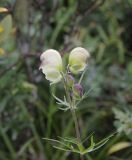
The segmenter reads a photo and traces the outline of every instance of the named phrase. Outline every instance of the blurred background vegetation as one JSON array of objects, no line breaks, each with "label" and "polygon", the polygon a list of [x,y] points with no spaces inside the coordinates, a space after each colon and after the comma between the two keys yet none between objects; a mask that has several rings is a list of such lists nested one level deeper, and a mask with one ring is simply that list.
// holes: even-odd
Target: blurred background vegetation
[{"label": "blurred background vegetation", "polygon": [[[83,86],[85,90],[92,89],[88,97],[80,106],[78,110],[79,122],[81,126],[82,136],[84,138],[90,133],[94,131],[95,135],[97,141],[115,131],[120,132],[115,136],[103,147],[91,154],[91,160],[132,160],[132,69],[132,0],[41,0],[0,0],[0,7],[6,7],[8,11],[0,11],[0,102],[0,160],[74,160],[79,160],[79,156],[54,149],[51,144],[42,140],[42,137],[56,138],[58,136],[68,136],[74,134],[73,124],[70,113],[58,110],[57,105],[51,94],[51,90],[48,83],[45,79],[43,74],[38,70],[40,63],[39,56],[45,49],[52,48],[59,50],[64,58],[66,58],[70,50],[78,45],[88,49],[91,54],[91,59],[89,63],[89,68],[83,81]],[[63,91],[61,83],[55,88],[51,88],[54,93],[61,96]]]}]

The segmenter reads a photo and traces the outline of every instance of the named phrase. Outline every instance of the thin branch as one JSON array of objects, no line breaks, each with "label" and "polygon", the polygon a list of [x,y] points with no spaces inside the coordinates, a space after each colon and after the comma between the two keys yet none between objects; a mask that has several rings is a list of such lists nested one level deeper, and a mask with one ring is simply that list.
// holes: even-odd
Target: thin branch
[{"label": "thin branch", "polygon": [[83,14],[83,16],[87,16],[88,15],[100,7],[105,1],[106,0],[99,0],[101,1],[97,0],[93,2],[91,2],[91,3],[88,7]]}]

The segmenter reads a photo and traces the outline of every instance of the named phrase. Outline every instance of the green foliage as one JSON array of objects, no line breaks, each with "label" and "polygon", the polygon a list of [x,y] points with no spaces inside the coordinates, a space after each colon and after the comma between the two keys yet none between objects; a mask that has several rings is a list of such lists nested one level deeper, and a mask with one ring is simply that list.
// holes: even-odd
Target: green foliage
[{"label": "green foliage", "polygon": [[6,41],[8,38],[11,32],[12,26],[12,19],[11,15],[8,15],[2,19],[0,23],[0,44]]},{"label": "green foliage", "polygon": [[[75,138],[67,138],[69,137],[65,138],[59,137],[60,140],[57,140],[45,138],[42,139],[47,140],[53,142],[55,142],[61,145],[61,146],[54,145],[53,147],[60,150],[65,151],[76,153],[78,153],[82,155],[84,155],[88,153],[92,152],[100,148],[108,142],[109,140],[114,134],[107,137],[100,141],[101,142],[95,143],[94,140],[93,134],[89,136],[89,138],[85,138],[87,139],[82,142],[80,142]],[[90,146],[86,148],[84,147],[84,143],[89,139],[90,139]]]},{"label": "green foliage", "polygon": [[123,111],[119,109],[114,108],[113,110],[115,115],[116,121],[115,120],[115,125],[117,128],[118,132],[125,132],[125,133],[128,137],[128,138],[132,139],[132,116],[131,111],[132,113],[131,108],[131,106],[129,106],[127,110],[127,108],[123,109],[125,110]]}]

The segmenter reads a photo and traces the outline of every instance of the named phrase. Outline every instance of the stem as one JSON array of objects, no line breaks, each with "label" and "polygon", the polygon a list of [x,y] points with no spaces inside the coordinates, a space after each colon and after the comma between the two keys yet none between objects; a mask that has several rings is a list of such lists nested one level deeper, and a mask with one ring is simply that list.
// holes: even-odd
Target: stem
[{"label": "stem", "polygon": [[87,160],[92,160],[92,158],[88,155],[86,155]]},{"label": "stem", "polygon": [[86,67],[82,74],[80,78],[78,83],[81,84],[82,80],[87,69]]},{"label": "stem", "polygon": [[[67,85],[67,77],[65,80],[64,74],[63,76],[63,72],[62,74],[64,85],[65,90],[67,98],[67,99],[70,105],[70,111],[71,111],[75,126],[75,130],[77,139],[81,144],[81,137],[79,128],[79,124],[77,118],[75,108],[75,103],[74,98],[72,99],[70,98],[69,91]],[[83,154],[82,156],[80,153],[80,159],[83,160],[84,160]]]},{"label": "stem", "polygon": [[76,136],[79,142],[81,142],[81,138],[80,133],[79,126],[77,118],[75,109],[71,109],[72,116],[74,121],[75,126]]},{"label": "stem", "polygon": [[[75,126],[76,136],[79,142],[81,143],[81,137],[79,128],[79,124],[77,118],[75,108],[72,107],[71,110],[72,115],[74,122]],[[80,153],[80,159],[83,160],[84,160],[83,154],[82,156]]]}]

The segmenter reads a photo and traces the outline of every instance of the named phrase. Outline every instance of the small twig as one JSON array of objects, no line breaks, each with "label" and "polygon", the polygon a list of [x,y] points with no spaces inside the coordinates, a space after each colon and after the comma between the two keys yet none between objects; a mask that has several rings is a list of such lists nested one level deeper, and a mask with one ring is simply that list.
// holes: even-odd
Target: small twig
[{"label": "small twig", "polygon": [[106,0],[99,0],[101,1],[97,0],[93,2],[91,2],[91,3],[88,7],[83,14],[83,16],[89,15],[89,14],[99,8],[105,1]]},{"label": "small twig", "polygon": [[[80,8],[80,3],[78,2],[76,9],[76,10],[75,14],[71,17],[71,22],[70,29],[68,33],[68,35],[72,37],[78,30],[79,23],[83,20],[84,20],[84,18],[90,14],[98,9],[105,1],[106,0],[94,0],[96,1],[92,1],[85,10],[81,13],[78,11],[78,8]],[[71,45],[71,41],[64,41],[64,45],[62,46],[65,46],[61,49],[62,51],[63,54],[63,51],[69,51],[73,46]]]},{"label": "small twig", "polygon": [[17,65],[19,63],[19,59],[18,61],[10,65],[5,69],[0,72],[0,78],[2,76],[7,72]]}]

